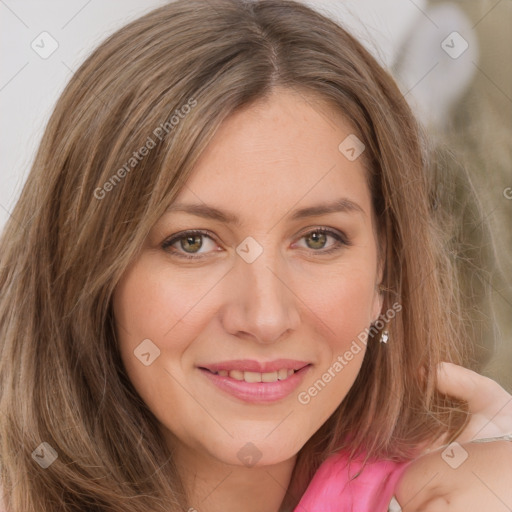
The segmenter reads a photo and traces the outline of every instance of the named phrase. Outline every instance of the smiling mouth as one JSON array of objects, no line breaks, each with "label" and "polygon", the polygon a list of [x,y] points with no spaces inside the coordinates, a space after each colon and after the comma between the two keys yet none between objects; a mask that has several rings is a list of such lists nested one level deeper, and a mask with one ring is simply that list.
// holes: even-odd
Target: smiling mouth
[{"label": "smiling mouth", "polygon": [[219,362],[198,364],[197,368],[207,379],[211,383],[223,392],[245,403],[258,404],[277,402],[289,396],[300,384],[314,364],[303,361],[288,359],[278,359],[266,362],[244,359]]},{"label": "smiling mouth", "polygon": [[207,368],[202,368],[200,369],[205,370],[215,375],[219,375],[221,377],[227,377],[239,381],[244,381],[248,383],[271,383],[286,380],[299,370],[289,369],[283,368],[276,371],[263,373],[259,372],[234,370],[223,370],[213,371]]}]

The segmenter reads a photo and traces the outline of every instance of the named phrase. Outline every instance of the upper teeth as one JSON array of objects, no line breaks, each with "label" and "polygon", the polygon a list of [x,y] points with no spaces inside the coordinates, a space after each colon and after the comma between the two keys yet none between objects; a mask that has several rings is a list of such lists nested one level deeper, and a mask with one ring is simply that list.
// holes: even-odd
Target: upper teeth
[{"label": "upper teeth", "polygon": [[295,372],[293,369],[288,369],[284,368],[277,371],[264,373],[256,372],[233,370],[229,371],[225,370],[220,370],[216,373],[220,376],[226,377],[228,376],[236,380],[250,382],[248,383],[263,382],[275,382],[278,380],[284,380]]}]

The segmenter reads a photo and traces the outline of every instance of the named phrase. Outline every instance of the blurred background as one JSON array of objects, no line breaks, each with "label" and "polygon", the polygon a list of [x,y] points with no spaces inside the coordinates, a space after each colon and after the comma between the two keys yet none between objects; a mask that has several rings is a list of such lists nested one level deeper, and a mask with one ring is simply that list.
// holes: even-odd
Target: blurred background
[{"label": "blurred background", "polygon": [[[470,201],[466,184],[447,190],[443,200],[452,202],[461,219],[457,234],[465,240],[463,277],[464,291],[470,309],[476,346],[477,369],[512,392],[512,32],[512,2],[508,0],[435,1],[419,0],[302,0],[307,4],[332,18],[353,33],[394,76],[405,97],[425,126],[440,153],[441,170],[463,165],[469,170],[473,187],[478,193],[479,205]],[[2,61],[0,80],[0,149],[2,156],[0,167],[0,230],[9,217],[27,176],[43,131],[56,101],[70,77],[89,53],[107,36],[131,20],[165,3],[160,0],[0,0],[0,53]],[[485,265],[484,273],[476,270],[481,263]]]}]

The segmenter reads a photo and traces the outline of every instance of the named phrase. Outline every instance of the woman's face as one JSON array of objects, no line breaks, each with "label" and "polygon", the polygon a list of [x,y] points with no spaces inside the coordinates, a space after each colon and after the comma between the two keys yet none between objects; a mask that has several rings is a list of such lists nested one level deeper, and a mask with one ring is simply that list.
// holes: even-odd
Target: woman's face
[{"label": "woman's face", "polygon": [[264,465],[291,459],[340,404],[357,376],[366,347],[358,338],[380,314],[381,302],[376,287],[379,281],[377,251],[370,195],[363,166],[351,137],[339,147],[352,132],[350,126],[313,102],[289,91],[277,90],[270,99],[238,112],[226,120],[200,159],[190,179],[170,209],[155,224],[138,259],[127,269],[114,294],[114,310],[121,355],[130,380],[159,422],[169,445],[186,454],[208,456],[227,464]]}]

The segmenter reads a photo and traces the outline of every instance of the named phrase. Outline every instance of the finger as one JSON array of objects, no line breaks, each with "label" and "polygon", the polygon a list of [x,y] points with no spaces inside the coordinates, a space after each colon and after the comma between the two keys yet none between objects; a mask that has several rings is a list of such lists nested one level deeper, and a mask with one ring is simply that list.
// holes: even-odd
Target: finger
[{"label": "finger", "polygon": [[471,420],[457,439],[458,442],[468,442],[480,439],[497,437],[512,434],[512,396],[494,381],[475,372],[460,366],[445,362],[438,367],[438,389],[445,394],[467,401],[471,416]]},{"label": "finger", "polygon": [[498,383],[491,379],[461,366],[447,362],[442,362],[438,367],[438,390],[447,395],[467,401],[469,403],[471,412],[476,412],[485,410],[491,405],[495,408],[500,406],[504,406],[506,402],[512,400],[512,396],[507,393]]}]

